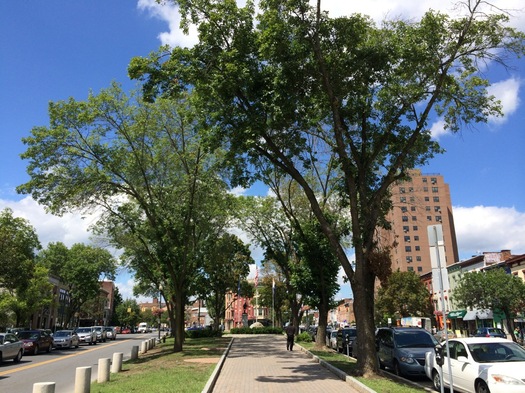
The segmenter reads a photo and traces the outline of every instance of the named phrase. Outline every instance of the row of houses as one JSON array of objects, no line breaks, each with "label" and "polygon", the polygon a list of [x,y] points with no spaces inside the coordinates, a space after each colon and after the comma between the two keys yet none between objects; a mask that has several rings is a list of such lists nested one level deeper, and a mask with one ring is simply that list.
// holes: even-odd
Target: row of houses
[{"label": "row of houses", "polygon": [[[506,329],[506,322],[503,314],[496,310],[470,310],[460,308],[454,298],[454,290],[458,284],[462,275],[471,272],[478,272],[496,268],[502,268],[509,274],[519,277],[525,282],[525,254],[513,256],[510,250],[502,250],[498,252],[486,252],[468,259],[447,266],[443,279],[446,284],[442,292],[435,284],[437,272],[430,272],[420,277],[428,288],[431,300],[434,306],[434,315],[438,328],[443,328],[445,324],[459,336],[467,336],[473,332],[479,327],[494,326]],[[522,326],[524,321],[521,316],[514,316],[512,323],[516,326]]]}]

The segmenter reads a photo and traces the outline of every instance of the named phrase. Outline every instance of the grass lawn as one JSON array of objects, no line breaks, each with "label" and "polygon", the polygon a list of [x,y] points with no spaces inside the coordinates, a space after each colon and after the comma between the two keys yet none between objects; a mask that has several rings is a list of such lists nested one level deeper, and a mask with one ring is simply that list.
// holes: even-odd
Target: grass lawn
[{"label": "grass lawn", "polygon": [[171,393],[175,392],[184,393],[192,393],[202,391],[220,358],[226,349],[231,339],[229,336],[222,338],[210,338],[186,339],[183,348],[183,352],[177,353],[172,353],[173,339],[169,339],[144,354],[140,354],[137,360],[124,362],[122,372],[110,375],[110,382],[102,383],[91,383],[91,393],[123,393],[140,392]]},{"label": "grass lawn", "polygon": [[422,389],[414,388],[413,386],[401,383],[388,378],[379,376],[375,378],[370,378],[356,377],[357,364],[355,360],[327,348],[324,350],[318,350],[314,348],[314,342],[299,342],[298,344],[316,356],[349,375],[352,376],[360,382],[377,392],[384,393],[420,393]]}]

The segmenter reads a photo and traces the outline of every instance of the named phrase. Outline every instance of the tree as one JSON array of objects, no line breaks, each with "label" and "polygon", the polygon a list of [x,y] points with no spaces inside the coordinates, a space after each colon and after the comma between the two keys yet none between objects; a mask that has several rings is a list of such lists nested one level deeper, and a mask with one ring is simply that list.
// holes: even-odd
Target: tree
[{"label": "tree", "polygon": [[29,161],[28,170],[30,180],[17,188],[20,193],[31,193],[36,200],[57,215],[66,211],[96,209],[103,215],[97,224],[97,232],[108,237],[112,245],[124,250],[123,261],[142,278],[158,289],[162,284],[175,337],[173,351],[181,351],[184,337],[184,305],[194,289],[194,281],[200,266],[198,251],[200,243],[219,227],[225,227],[229,209],[220,209],[228,203],[227,186],[217,169],[221,151],[204,150],[197,131],[200,126],[196,120],[187,94],[178,100],[160,100],[155,103],[148,103],[132,94],[126,95],[116,83],[96,95],[91,94],[86,101],[69,100],[49,103],[50,127],[35,127],[24,141],[28,148],[22,156]]},{"label": "tree", "polygon": [[[388,226],[385,217],[391,206],[389,189],[394,182],[407,179],[409,169],[423,165],[443,150],[431,137],[429,125],[434,116],[441,116],[446,129],[456,132],[465,124],[487,121],[488,117],[501,114],[501,104],[486,92],[490,82],[484,78],[486,66],[504,65],[510,56],[524,54],[524,34],[507,26],[508,18],[504,13],[485,12],[482,0],[465,0],[461,15],[454,18],[431,10],[416,22],[388,21],[378,28],[368,17],[360,15],[332,18],[322,11],[320,0],[314,8],[308,0],[260,1],[256,22],[254,3],[250,2],[240,9],[234,1],[212,0],[173,0],[179,6],[185,27],[194,22],[199,30],[199,43],[192,48],[164,48],[147,58],[134,58],[128,71],[132,77],[143,81],[145,99],[153,100],[159,95],[175,97],[180,92],[190,88],[195,95],[194,104],[207,115],[206,122],[210,127],[209,141],[223,143],[229,147],[228,156],[238,183],[244,185],[259,175],[259,162],[266,160],[290,175],[302,188],[321,227],[352,286],[357,323],[359,352],[358,367],[363,375],[374,374],[378,370],[374,339],[374,284],[377,276],[381,276],[387,250],[378,249],[376,228]],[[303,174],[314,158],[321,161],[326,151],[333,152],[343,177],[339,185],[340,200],[350,208],[352,240],[355,251],[355,269],[351,264],[337,234],[319,205],[315,192]],[[321,141],[327,146],[327,150],[311,150],[311,138]]]},{"label": "tree", "polygon": [[395,318],[413,316],[423,316],[427,317],[432,315],[432,304],[431,304],[428,290],[415,272],[411,271],[404,272],[396,271],[391,275],[383,286],[379,288],[376,303],[377,314],[381,317],[383,323],[386,318]]},{"label": "tree", "polygon": [[219,237],[209,239],[207,244],[201,249],[203,262],[202,272],[199,276],[200,297],[204,300],[211,318],[213,318],[213,329],[218,330],[221,319],[224,319],[226,307],[225,303],[226,293],[230,291],[236,292],[239,280],[247,277],[249,273],[249,264],[253,263],[249,249],[237,236],[226,233]]},{"label": "tree", "polygon": [[458,285],[454,288],[453,295],[454,301],[461,307],[473,309],[474,308],[484,310],[498,310],[504,313],[507,324],[507,330],[512,336],[515,342],[514,330],[511,321],[516,314],[525,308],[525,284],[519,277],[506,273],[503,268],[493,268],[486,271],[465,273],[460,278]]},{"label": "tree", "polygon": [[[72,326],[74,313],[79,313],[80,318],[103,319],[103,312],[100,308],[100,281],[105,278],[114,279],[116,268],[116,262],[111,254],[106,250],[94,246],[77,243],[69,249],[61,242],[49,243],[47,248],[40,252],[38,256],[39,264],[49,269],[52,274],[56,275],[67,288],[68,294],[64,322],[64,326]],[[92,306],[87,307],[88,303]]]},{"label": "tree", "polygon": [[141,316],[140,312],[140,308],[137,303],[135,299],[126,299],[116,307],[116,310],[115,310],[118,320],[120,326],[136,327],[140,321]]},{"label": "tree", "polygon": [[50,305],[52,300],[52,287],[49,281],[48,270],[36,264],[35,259],[36,253],[41,246],[34,228],[23,218],[14,217],[11,209],[4,209],[0,214],[0,263],[2,267],[0,274],[0,313],[4,328],[9,324],[16,326],[27,326],[31,315],[36,311]]}]

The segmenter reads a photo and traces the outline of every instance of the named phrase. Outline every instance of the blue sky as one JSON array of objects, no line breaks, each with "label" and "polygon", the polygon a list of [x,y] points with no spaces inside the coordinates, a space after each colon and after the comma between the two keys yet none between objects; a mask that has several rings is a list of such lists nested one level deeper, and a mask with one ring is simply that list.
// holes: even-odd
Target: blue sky
[{"label": "blue sky", "polygon": [[[91,219],[81,220],[78,214],[69,214],[62,218],[49,216],[30,197],[16,194],[14,188],[28,180],[24,163],[19,156],[24,150],[21,140],[35,126],[48,124],[47,106],[49,102],[68,98],[85,99],[90,90],[97,92],[115,80],[131,89],[136,84],[127,78],[127,65],[133,56],[146,56],[163,44],[188,46],[195,42],[195,35],[183,36],[178,30],[178,15],[174,7],[159,7],[151,0],[115,0],[35,1],[0,1],[0,209],[11,207],[17,215],[28,219],[36,229],[43,244],[53,241],[62,241],[69,245],[78,242],[89,242],[86,229]],[[437,118],[432,131],[447,152],[432,161],[422,172],[442,174],[450,187],[460,255],[463,260],[478,252],[510,249],[515,254],[525,253],[525,172],[524,168],[525,124],[525,59],[513,63],[514,69],[506,70],[489,68],[486,73],[495,84],[491,92],[503,101],[505,116],[486,125],[477,125],[456,135],[442,133]],[[332,16],[363,12],[378,21],[385,17],[417,18],[430,7],[450,12],[453,1],[371,0],[361,3],[333,0],[322,2]],[[132,278],[122,273],[117,282],[124,296],[131,296]],[[501,0],[492,2],[506,9],[518,9],[523,7],[520,0]],[[517,13],[511,20],[513,25],[525,31],[525,14]],[[347,283],[341,295],[349,294]]]}]

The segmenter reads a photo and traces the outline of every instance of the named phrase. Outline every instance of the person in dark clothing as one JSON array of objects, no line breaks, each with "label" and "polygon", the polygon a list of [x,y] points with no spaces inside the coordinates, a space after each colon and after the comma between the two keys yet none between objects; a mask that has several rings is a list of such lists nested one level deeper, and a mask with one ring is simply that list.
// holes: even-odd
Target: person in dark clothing
[{"label": "person in dark clothing", "polygon": [[294,339],[295,331],[295,327],[291,323],[285,328],[285,332],[287,336],[287,350],[293,351]]}]

